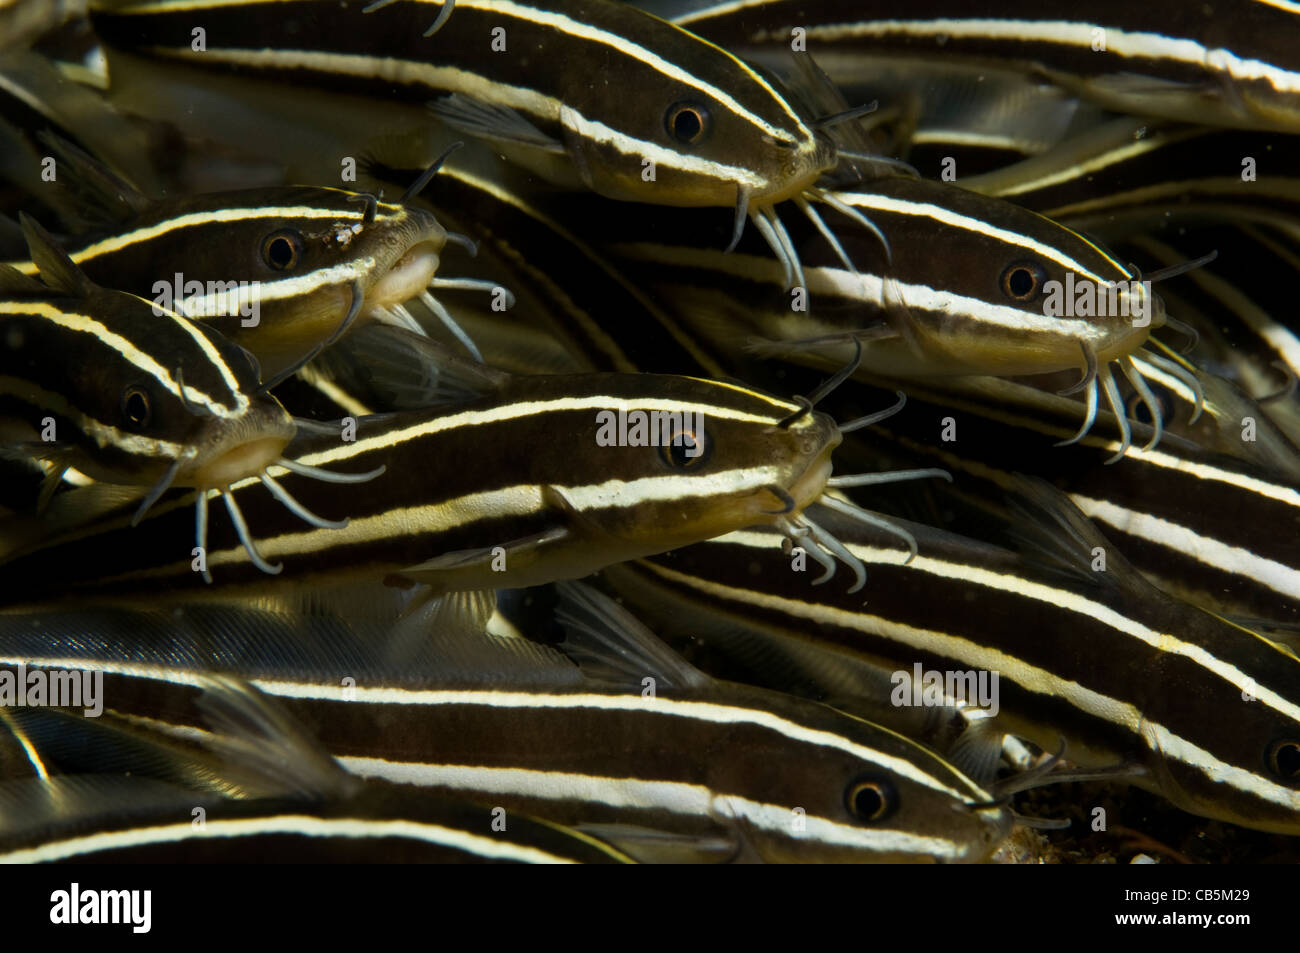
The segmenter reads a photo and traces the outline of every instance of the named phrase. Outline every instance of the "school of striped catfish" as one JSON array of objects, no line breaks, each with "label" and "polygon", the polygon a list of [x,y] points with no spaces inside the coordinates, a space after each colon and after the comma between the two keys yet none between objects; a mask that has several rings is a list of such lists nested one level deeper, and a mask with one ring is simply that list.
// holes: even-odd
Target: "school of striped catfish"
[{"label": "school of striped catfish", "polygon": [[1300,313],[1291,295],[1300,285],[1300,6],[1280,0],[1134,3],[918,0],[14,0],[0,4],[0,862],[820,863],[1219,863],[1300,861]]}]

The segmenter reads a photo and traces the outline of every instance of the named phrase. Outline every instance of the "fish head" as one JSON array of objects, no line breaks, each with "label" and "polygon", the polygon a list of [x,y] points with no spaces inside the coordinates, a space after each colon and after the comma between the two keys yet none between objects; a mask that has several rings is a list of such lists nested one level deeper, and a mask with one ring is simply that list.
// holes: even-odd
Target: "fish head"
[{"label": "fish head", "polygon": [[805,413],[782,427],[782,421],[800,412],[800,406],[736,384],[664,375],[628,376],[620,393],[608,387],[609,405],[591,413],[578,438],[593,456],[593,471],[601,476],[599,484],[582,488],[583,502],[578,508],[589,531],[610,537],[626,552],[647,555],[777,519],[780,514],[800,509],[819,497],[831,470],[831,454],[842,438],[833,421],[819,413]]},{"label": "fish head", "polygon": [[1233,627],[1231,642],[1221,642],[1216,651],[1214,684],[1194,688],[1191,679],[1204,679],[1205,673],[1183,656],[1160,659],[1159,690],[1143,708],[1140,732],[1149,753],[1147,786],[1188,812],[1267,832],[1300,835],[1300,673],[1300,660],[1288,649],[1250,631]]},{"label": "fish head", "polygon": [[112,342],[67,378],[66,391],[58,402],[75,408],[82,423],[73,437],[58,436],[73,443],[69,464],[97,481],[147,486],[169,474],[169,482],[183,486],[221,486],[258,472],[278,457],[296,431],[290,416],[274,397],[261,392],[260,370],[254,357],[212,328],[133,295],[92,286],[76,304],[79,312],[98,317],[101,342]]},{"label": "fish head", "polygon": [[438,268],[447,233],[427,210],[377,201],[373,196],[333,188],[279,187],[201,196],[167,212],[177,224],[151,242],[150,274],[159,273],[173,301],[163,302],[192,318],[206,321],[257,356],[268,378],[289,367],[338,330],[360,294],[359,316],[363,321],[426,290]]},{"label": "fish head", "polygon": [[565,149],[573,159],[580,177],[591,190],[615,199],[681,207],[736,207],[742,190],[751,204],[771,204],[800,194],[837,163],[835,149],[828,137],[816,133],[772,83],[733,55],[685,31],[639,13],[629,14],[628,39],[640,42],[636,54],[611,54],[607,70],[594,69],[567,96],[560,115]]},{"label": "fish head", "polygon": [[[882,308],[893,327],[906,328],[905,338],[918,354],[917,375],[988,374],[998,376],[1047,374],[1085,367],[1084,349],[1103,363],[1136,351],[1164,321],[1164,304],[1139,275],[1080,233],[1001,198],[981,195],[948,183],[893,177],[854,192],[835,193],[838,199],[874,223],[889,245],[891,260],[881,263],[879,240],[854,221],[837,219],[836,231],[855,259],[873,269],[861,292],[873,309]],[[852,313],[837,318],[837,326],[848,326]],[[874,246],[874,257],[857,251]]]},{"label": "fish head", "polygon": [[889,729],[819,704],[763,692],[763,718],[736,725],[726,751],[719,751],[709,768],[709,788],[720,792],[761,792],[761,796],[715,797],[713,813],[719,823],[732,825],[761,859],[770,863],[883,863],[978,862],[988,858],[1011,830],[1011,814],[1005,807],[994,804],[990,795],[934,753]]}]

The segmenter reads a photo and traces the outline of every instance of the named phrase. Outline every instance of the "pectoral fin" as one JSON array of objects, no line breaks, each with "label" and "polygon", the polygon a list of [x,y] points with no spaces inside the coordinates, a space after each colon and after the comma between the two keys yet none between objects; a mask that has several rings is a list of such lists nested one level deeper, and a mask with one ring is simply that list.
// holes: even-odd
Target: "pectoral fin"
[{"label": "pectoral fin", "polygon": [[562,143],[543,132],[516,110],[487,103],[461,93],[454,93],[430,103],[428,108],[440,119],[459,131],[478,138],[533,147],[553,154],[564,154],[566,151]]},{"label": "pectoral fin", "polygon": [[565,539],[572,535],[567,528],[557,527],[539,533],[487,547],[454,551],[446,553],[401,571],[398,575],[414,579],[445,572],[460,571],[480,571],[487,573],[494,569],[493,561],[504,561],[505,571],[532,563],[542,547]]}]

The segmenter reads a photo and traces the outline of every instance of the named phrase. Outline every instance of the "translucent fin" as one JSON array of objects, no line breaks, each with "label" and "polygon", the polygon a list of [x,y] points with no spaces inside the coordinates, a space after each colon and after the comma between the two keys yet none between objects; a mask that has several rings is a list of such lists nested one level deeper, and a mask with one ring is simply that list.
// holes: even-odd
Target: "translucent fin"
[{"label": "translucent fin", "polygon": [[947,755],[948,760],[956,767],[982,787],[987,787],[995,779],[1002,754],[1004,732],[995,718],[979,717],[971,720],[968,726],[953,744]]},{"label": "translucent fin", "polygon": [[582,824],[576,830],[612,845],[640,863],[647,864],[690,864],[731,862],[735,857],[738,849],[735,840],[729,836],[693,835],[671,832],[624,824]]},{"label": "translucent fin", "polygon": [[221,676],[206,678],[204,694],[195,703],[213,732],[205,744],[228,764],[243,774],[252,772],[261,775],[265,787],[279,794],[315,797],[322,796],[346,797],[360,788],[360,780],[346,772],[292,716],[278,704],[243,681]]},{"label": "translucent fin", "polygon": [[428,107],[437,117],[459,131],[476,137],[535,147],[554,154],[565,154],[563,143],[545,134],[520,113],[512,109],[486,103],[461,93],[453,93],[429,103]]},{"label": "translucent fin", "polygon": [[565,627],[567,637],[562,647],[566,653],[581,663],[588,674],[594,669],[640,686],[642,678],[650,677],[663,686],[681,688],[704,688],[713,682],[708,676],[692,666],[665,644],[631,613],[589,585],[572,582],[560,582],[556,587],[560,597],[557,618]]},{"label": "translucent fin", "polygon": [[42,226],[25,213],[20,213],[20,222],[27,240],[32,261],[36,264],[43,282],[51,288],[75,298],[85,297],[93,287],[92,283]]}]

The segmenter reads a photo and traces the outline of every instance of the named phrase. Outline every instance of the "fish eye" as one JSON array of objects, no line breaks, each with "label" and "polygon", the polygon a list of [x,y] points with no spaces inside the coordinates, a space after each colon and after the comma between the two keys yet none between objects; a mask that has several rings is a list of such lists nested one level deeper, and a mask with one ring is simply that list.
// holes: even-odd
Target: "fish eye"
[{"label": "fish eye", "polygon": [[711,117],[707,108],[696,103],[680,102],[670,106],[665,116],[665,127],[671,139],[682,145],[696,145],[706,138],[711,128]]},{"label": "fish eye", "polygon": [[303,248],[303,241],[300,233],[292,229],[281,229],[264,238],[261,251],[264,262],[271,268],[277,271],[284,271],[294,268],[300,260]]},{"label": "fish eye", "polygon": [[1000,286],[1003,293],[1012,299],[1018,301],[1028,301],[1035,297],[1042,289],[1047,279],[1046,272],[1040,264],[1034,261],[1017,261],[1008,266],[1001,275]]},{"label": "fish eye", "polygon": [[1300,742],[1289,740],[1283,740],[1274,743],[1269,750],[1267,759],[1268,767],[1273,774],[1284,781],[1291,782],[1300,781]]},{"label": "fish eye", "polygon": [[661,457],[670,468],[677,470],[690,470],[698,468],[710,455],[711,441],[702,429],[698,432],[687,429],[676,431],[672,439],[659,448]]},{"label": "fish eye", "polygon": [[897,795],[892,785],[885,781],[873,779],[862,779],[849,786],[846,795],[846,803],[851,813],[860,820],[870,822],[881,820],[893,811],[897,804]]},{"label": "fish eye", "polygon": [[141,429],[147,426],[150,421],[152,415],[150,398],[144,389],[138,386],[127,387],[123,394],[121,404],[121,411],[126,424],[135,429]]}]

